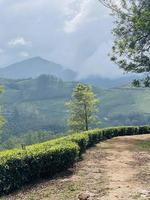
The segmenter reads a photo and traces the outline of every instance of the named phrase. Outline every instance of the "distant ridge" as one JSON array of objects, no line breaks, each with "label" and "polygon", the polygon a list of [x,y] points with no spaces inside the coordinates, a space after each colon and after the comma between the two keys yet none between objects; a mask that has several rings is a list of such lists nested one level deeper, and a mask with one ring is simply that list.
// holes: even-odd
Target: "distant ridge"
[{"label": "distant ridge", "polygon": [[42,74],[47,74],[56,76],[66,81],[73,80],[75,79],[77,75],[74,71],[69,69],[65,69],[66,67],[61,66],[61,65],[47,60],[40,57],[34,57],[23,61],[12,64],[6,67],[0,69],[0,77],[4,78],[15,79],[34,78],[35,78],[41,75]]},{"label": "distant ridge", "polygon": [[0,69],[0,78],[11,79],[21,79],[36,78],[41,75],[44,74],[49,75],[53,75],[63,80],[64,81],[80,81],[86,84],[89,84],[97,87],[104,88],[110,88],[127,86],[131,85],[132,80],[136,78],[136,76],[135,75],[125,76],[127,75],[117,78],[111,79],[106,77],[102,77],[99,75],[91,75],[86,78],[82,79],[78,79],[78,73],[61,65],[47,60],[40,57],[34,57],[15,63]]},{"label": "distant ridge", "polygon": [[86,78],[81,80],[84,83],[92,85],[97,87],[104,88],[111,88],[120,87],[118,88],[122,87],[131,86],[131,81],[132,83],[133,79],[135,79],[138,77],[133,75],[128,76],[124,76],[117,78],[112,79],[104,77],[92,75]]}]

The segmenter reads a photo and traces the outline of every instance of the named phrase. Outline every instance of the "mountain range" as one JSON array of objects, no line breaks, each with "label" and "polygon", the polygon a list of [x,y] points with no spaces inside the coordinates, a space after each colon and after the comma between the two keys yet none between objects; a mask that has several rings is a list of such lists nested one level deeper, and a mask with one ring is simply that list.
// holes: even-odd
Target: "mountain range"
[{"label": "mountain range", "polygon": [[40,57],[35,57],[16,63],[13,64],[0,69],[0,76],[1,78],[18,79],[35,78],[41,75],[42,74],[53,75],[66,81],[73,80],[76,78],[77,74],[77,73],[72,70],[66,68],[60,65],[42,58]]},{"label": "mountain range", "polygon": [[136,76],[123,76],[119,78],[115,78],[113,79],[102,77],[98,75],[96,76],[92,75],[83,79],[78,79],[78,73],[61,65],[47,60],[40,57],[35,57],[16,63],[10,65],[2,68],[0,68],[0,76],[1,78],[12,79],[21,79],[36,78],[41,75],[44,74],[49,75],[53,75],[63,80],[64,81],[80,81],[84,83],[96,86],[96,87],[107,88],[119,87],[124,85],[128,85],[135,77]]}]

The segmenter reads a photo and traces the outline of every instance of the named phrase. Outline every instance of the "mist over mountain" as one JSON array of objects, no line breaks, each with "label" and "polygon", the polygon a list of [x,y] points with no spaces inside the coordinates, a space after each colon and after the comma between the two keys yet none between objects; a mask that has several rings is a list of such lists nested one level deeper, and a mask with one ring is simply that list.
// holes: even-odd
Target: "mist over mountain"
[{"label": "mist over mountain", "polygon": [[87,78],[81,79],[82,82],[88,84],[98,87],[105,88],[111,88],[123,86],[130,85],[133,80],[137,78],[137,76],[131,75],[127,75],[117,78],[110,79],[110,78],[93,75],[89,76]]},{"label": "mist over mountain", "polygon": [[92,85],[98,87],[96,86],[103,88],[110,88],[117,87],[129,84],[135,77],[136,76],[124,76],[117,78],[111,79],[106,77],[102,77],[98,75],[91,75],[86,78],[81,79],[83,78],[78,79],[78,73],[59,64],[57,64],[51,61],[49,61],[40,57],[35,57],[15,63],[3,68],[0,68],[0,76],[1,78],[14,79],[21,79],[36,78],[41,75],[45,74],[46,75],[52,75],[65,81],[80,81],[84,83]]},{"label": "mist over mountain", "polygon": [[53,62],[47,60],[40,57],[34,57],[17,63],[15,63],[4,68],[1,68],[0,71],[0,77],[4,78],[15,79],[16,79],[35,78],[43,74],[49,75],[53,75],[66,81],[73,80],[76,78],[77,74],[75,71],[68,69],[64,69],[66,68],[62,66]]}]

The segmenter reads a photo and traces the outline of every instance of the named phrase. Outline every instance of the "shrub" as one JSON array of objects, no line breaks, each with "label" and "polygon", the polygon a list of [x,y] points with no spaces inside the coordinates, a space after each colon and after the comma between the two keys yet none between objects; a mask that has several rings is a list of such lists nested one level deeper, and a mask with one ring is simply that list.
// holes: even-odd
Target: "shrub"
[{"label": "shrub", "polygon": [[34,145],[27,148],[27,150],[17,150],[5,151],[1,153],[0,159],[0,194],[9,193],[19,188],[23,185],[30,182],[35,181],[35,179],[37,179],[41,177],[50,177],[59,172],[66,169],[71,166],[72,166],[78,157],[79,153],[79,148],[75,143],[67,142],[66,141],[65,145],[59,144],[52,146],[49,147],[48,143],[44,144]]},{"label": "shrub", "polygon": [[119,136],[141,134],[145,134],[150,133],[150,126],[122,126],[118,127],[113,127],[101,129],[96,129],[88,131],[81,133],[75,133],[71,135],[63,137],[46,142],[29,146],[24,150],[16,149],[4,151],[0,151],[0,195],[9,193],[19,188],[25,184],[32,182],[39,178],[46,177],[51,177],[58,172],[62,171],[70,167],[75,163],[79,156],[81,156],[84,151],[88,148],[101,141],[115,137]]},{"label": "shrub", "polygon": [[76,134],[73,134],[69,136],[68,136],[65,138],[63,139],[67,139],[65,140],[73,142],[76,143],[79,147],[80,151],[79,155],[80,153],[80,155],[85,152],[89,143],[89,138],[87,134],[83,133],[77,134],[79,133],[74,133]]}]

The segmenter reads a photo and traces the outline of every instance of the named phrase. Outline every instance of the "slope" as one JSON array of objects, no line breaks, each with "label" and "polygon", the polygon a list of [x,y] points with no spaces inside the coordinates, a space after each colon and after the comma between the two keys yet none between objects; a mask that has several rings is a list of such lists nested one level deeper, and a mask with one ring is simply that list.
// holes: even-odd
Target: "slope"
[{"label": "slope", "polygon": [[71,80],[75,79],[77,73],[69,69],[64,69],[66,68],[62,66],[53,62],[46,60],[40,57],[34,57],[17,63],[15,63],[4,68],[1,68],[0,71],[0,77],[12,79],[21,79],[28,78],[32,77],[33,78],[37,77],[42,74],[46,74],[53,75],[58,76],[56,77],[61,78],[64,80]]},{"label": "slope", "polygon": [[[73,89],[77,83],[75,82],[65,82],[53,76],[43,75],[35,79],[15,80],[11,80],[1,79],[0,84],[3,84],[5,87],[5,92],[0,96],[0,100],[1,112],[7,119],[7,123],[4,130],[5,134],[8,138],[10,135],[21,135],[26,132],[30,130],[38,130],[40,129],[51,130],[57,133],[66,131],[68,127],[67,126],[67,122],[68,114],[67,110],[65,106],[65,102],[69,100],[71,96]],[[111,89],[106,89],[94,88],[95,92],[100,99],[100,107],[99,119],[101,122],[101,127],[105,127],[117,125],[140,125],[149,123],[150,119],[150,108],[149,104],[150,100],[150,90],[142,88],[142,89],[125,88]]]}]

